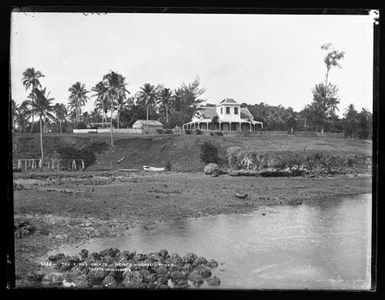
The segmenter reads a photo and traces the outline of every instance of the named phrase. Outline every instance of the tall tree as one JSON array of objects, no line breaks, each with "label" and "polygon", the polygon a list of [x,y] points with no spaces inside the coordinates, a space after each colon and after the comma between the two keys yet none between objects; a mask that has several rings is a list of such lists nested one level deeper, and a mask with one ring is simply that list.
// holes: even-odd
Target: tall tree
[{"label": "tall tree", "polygon": [[[343,51],[335,50],[330,42],[321,46],[321,49],[327,51],[323,61],[326,67],[325,82],[317,85],[313,91],[313,101],[317,101],[318,96],[324,97],[324,99],[318,99],[318,100],[319,104],[315,103],[315,111],[319,114],[321,123],[321,132],[323,135],[324,129],[324,120],[323,116],[328,115],[331,108],[332,113],[335,110],[334,103],[336,103],[337,97],[337,87],[334,85],[329,83],[329,72],[333,67],[337,67],[341,68],[341,65],[339,64],[340,60],[344,58],[345,53]],[[323,107],[323,112],[318,110]],[[328,95],[331,98],[327,99]],[[330,106],[329,108],[328,103]]]},{"label": "tall tree", "polygon": [[[33,68],[27,68],[23,73],[22,82],[27,92],[30,90],[30,94],[29,95],[30,101],[34,101],[35,97],[34,93],[32,92],[36,89],[41,89],[41,84],[39,79],[45,76],[39,71],[35,71],[35,69]],[[34,115],[30,115],[32,123],[31,128],[31,132],[33,131],[34,117]],[[32,98],[30,97],[32,94]]]},{"label": "tall tree", "polygon": [[159,105],[160,112],[161,111],[165,113],[166,121],[167,125],[169,122],[169,118],[170,106],[173,98],[173,94],[172,90],[168,88],[164,88],[162,85],[159,89],[159,91],[157,97],[157,102]]},{"label": "tall tree", "polygon": [[333,85],[334,84],[329,83],[327,87],[322,83],[317,84],[313,90],[313,101],[310,106],[310,111],[311,109],[313,119],[321,128],[321,133],[323,133],[326,120],[334,115],[336,110],[338,110],[337,106],[340,102],[337,96],[338,90],[337,86]]},{"label": "tall tree", "polygon": [[321,46],[321,48],[327,52],[325,57],[324,58],[324,62],[326,67],[325,82],[325,86],[328,86],[328,79],[329,73],[332,67],[337,67],[341,68],[339,61],[344,58],[345,53],[342,51],[340,51],[333,49],[333,45],[331,43],[327,43]]},{"label": "tall tree", "polygon": [[41,159],[44,159],[43,142],[43,120],[47,119],[48,118],[55,119],[54,115],[51,113],[55,110],[51,103],[54,99],[55,98],[49,98],[49,93],[46,94],[46,88],[40,90],[36,88],[32,91],[31,96],[32,94],[34,95],[30,97],[34,97],[34,101],[31,100],[29,103],[31,107],[31,110],[33,114],[39,116],[40,130],[40,141],[41,155]]},{"label": "tall tree", "polygon": [[[126,86],[125,79],[122,75],[113,71],[109,71],[111,72],[103,76],[103,83],[107,90],[107,95],[109,100],[111,115],[110,125],[111,141],[111,146],[114,146],[113,139],[113,131],[112,116],[116,106],[119,106],[119,101],[126,99],[126,95],[128,92],[125,87]],[[119,107],[116,109],[120,109]]]},{"label": "tall tree", "polygon": [[70,92],[68,108],[74,112],[75,120],[75,129],[76,127],[78,122],[81,114],[81,110],[82,106],[84,106],[89,99],[88,95],[86,94],[90,92],[86,89],[85,85],[80,83],[81,82],[77,82],[71,86],[68,91]]},{"label": "tall tree", "polygon": [[146,108],[146,116],[147,122],[149,119],[149,111],[150,107],[152,107],[156,105],[157,98],[157,94],[158,90],[156,86],[152,85],[149,83],[145,83],[140,89],[140,90],[137,97],[139,105],[144,105]]},{"label": "tall tree", "polygon": [[92,89],[94,93],[93,97],[96,97],[95,106],[97,110],[98,111],[102,113],[102,123],[107,122],[107,113],[109,109],[108,98],[108,90],[106,86],[104,85],[103,81],[99,81]]},{"label": "tall tree", "polygon": [[56,103],[54,107],[54,111],[56,118],[59,123],[59,128],[61,134],[62,132],[62,124],[65,120],[66,121],[67,114],[67,110],[64,104],[60,103]]},{"label": "tall tree", "polygon": [[184,123],[189,122],[197,110],[200,104],[206,100],[199,98],[205,91],[205,89],[200,87],[199,77],[196,77],[193,82],[187,84],[183,84],[174,91],[174,97],[172,98],[170,110],[170,116],[172,113],[172,120],[170,120],[170,126],[176,126],[174,125],[182,126]]}]

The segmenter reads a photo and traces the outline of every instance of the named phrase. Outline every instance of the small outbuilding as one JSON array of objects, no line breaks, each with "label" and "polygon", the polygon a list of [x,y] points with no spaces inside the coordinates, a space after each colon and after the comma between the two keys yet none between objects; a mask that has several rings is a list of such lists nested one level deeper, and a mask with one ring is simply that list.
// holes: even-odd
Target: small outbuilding
[{"label": "small outbuilding", "polygon": [[160,122],[156,120],[137,120],[132,126],[133,129],[141,129],[145,132],[156,132],[156,130],[165,128],[164,127],[164,125]]}]

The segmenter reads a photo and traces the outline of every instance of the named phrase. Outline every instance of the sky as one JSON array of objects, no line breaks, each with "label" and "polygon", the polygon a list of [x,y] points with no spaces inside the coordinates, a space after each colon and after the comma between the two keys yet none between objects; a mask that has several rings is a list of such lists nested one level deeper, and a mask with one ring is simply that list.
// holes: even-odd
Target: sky
[{"label": "sky", "polygon": [[[28,95],[22,84],[22,73],[31,66],[45,75],[41,80],[42,86],[47,88],[56,103],[68,103],[69,89],[78,80],[89,90],[111,70],[118,72],[126,78],[127,88],[133,96],[144,83],[159,84],[174,89],[199,77],[201,85],[207,91],[201,96],[209,103],[215,104],[226,98],[232,98],[241,103],[253,104],[262,102],[271,105],[281,105],[299,111],[312,102],[312,90],[316,84],[324,81],[326,69],[323,60],[325,53],[321,48],[321,44],[332,43],[335,48],[346,53],[341,63],[342,67],[330,70],[329,81],[338,86],[340,102],[338,115],[342,115],[352,102],[358,111],[365,108],[372,112],[373,72],[373,20],[371,16],[355,15],[268,15],[254,14],[248,15],[226,14],[158,14],[111,13],[102,15],[75,13],[11,13],[11,77],[12,97],[19,105]],[[83,111],[93,110],[95,98],[91,97]]]}]

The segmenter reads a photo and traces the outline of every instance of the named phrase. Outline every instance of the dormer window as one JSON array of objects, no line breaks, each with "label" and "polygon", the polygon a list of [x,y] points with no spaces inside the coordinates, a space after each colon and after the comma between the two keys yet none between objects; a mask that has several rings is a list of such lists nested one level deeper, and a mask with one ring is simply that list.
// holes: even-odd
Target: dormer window
[{"label": "dormer window", "polygon": [[234,114],[237,115],[238,115],[238,107],[234,107]]},{"label": "dormer window", "polygon": [[221,107],[221,114],[223,114],[223,107]]},{"label": "dormer window", "polygon": [[230,114],[230,107],[226,107],[226,114]]}]

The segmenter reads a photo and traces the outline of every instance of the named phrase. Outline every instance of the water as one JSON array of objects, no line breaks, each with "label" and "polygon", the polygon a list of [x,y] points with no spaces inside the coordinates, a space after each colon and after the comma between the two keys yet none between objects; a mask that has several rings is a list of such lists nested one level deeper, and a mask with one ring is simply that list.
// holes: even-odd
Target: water
[{"label": "water", "polygon": [[91,251],[100,251],[109,247],[146,252],[153,252],[164,248],[182,255],[189,252],[208,258],[213,258],[222,263],[214,272],[221,280],[220,288],[245,289],[369,289],[371,282],[370,276],[371,268],[371,193],[332,200],[324,200],[296,206],[267,206],[248,214],[235,214],[183,219],[158,226],[150,230],[138,229],[130,231],[130,236],[96,239],[90,241],[78,248],[73,246],[60,249],[67,254],[77,254],[82,247]]}]

